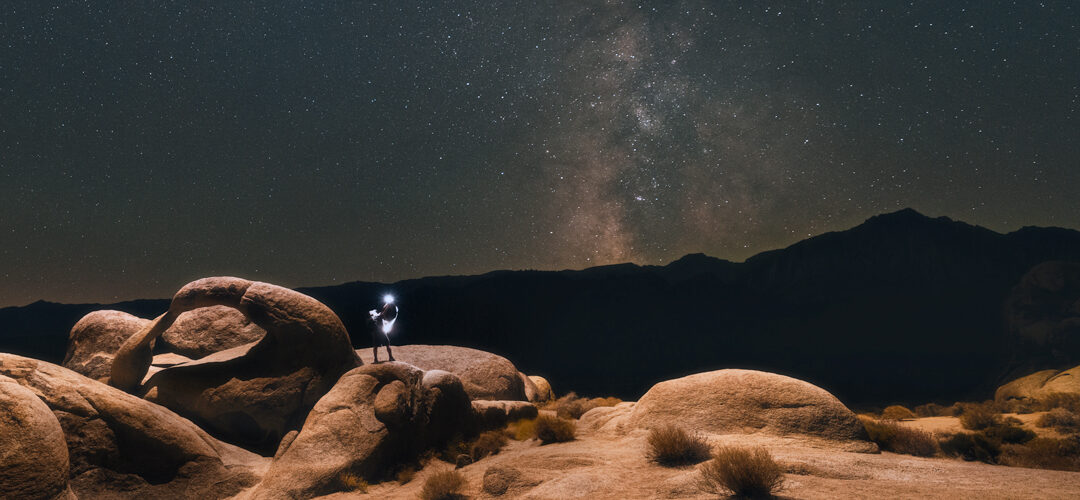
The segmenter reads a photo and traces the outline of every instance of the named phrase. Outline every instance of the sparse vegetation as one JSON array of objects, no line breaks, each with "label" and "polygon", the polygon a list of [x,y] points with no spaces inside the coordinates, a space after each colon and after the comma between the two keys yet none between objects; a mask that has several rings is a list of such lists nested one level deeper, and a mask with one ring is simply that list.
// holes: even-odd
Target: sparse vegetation
[{"label": "sparse vegetation", "polygon": [[532,419],[524,419],[508,424],[507,429],[507,433],[514,439],[518,441],[522,441],[535,438],[536,434],[536,418]]},{"label": "sparse vegetation", "polygon": [[575,439],[575,424],[573,420],[547,415],[540,415],[535,421],[535,437],[540,440],[542,444],[547,444],[571,441]]},{"label": "sparse vegetation", "polygon": [[963,413],[959,416],[959,420],[962,427],[969,430],[981,430],[997,424],[1001,424],[1001,418],[989,405],[977,404],[966,404],[962,406]]},{"label": "sparse vegetation", "polygon": [[410,466],[411,467],[405,467],[398,471],[395,478],[398,483],[402,485],[409,483],[414,478],[416,473],[416,469]]},{"label": "sparse vegetation", "polygon": [[544,408],[555,412],[559,417],[571,419],[578,419],[586,412],[594,408],[604,406],[614,406],[622,402],[621,399],[612,397],[600,398],[584,398],[580,397],[573,392],[570,392],[565,395],[547,404]]},{"label": "sparse vegetation", "polygon": [[882,413],[882,419],[889,420],[894,420],[911,419],[916,418],[916,415],[909,409],[901,405],[892,405],[884,409]]},{"label": "sparse vegetation", "polygon": [[469,450],[469,454],[472,461],[475,462],[489,455],[498,454],[502,448],[507,444],[508,438],[503,430],[485,432],[479,435],[472,443]]},{"label": "sparse vegetation", "polygon": [[1004,444],[1020,444],[1028,442],[1037,436],[1034,432],[1024,429],[1018,426],[1020,422],[1014,418],[1010,418],[1005,421],[990,426],[984,429],[982,433],[985,437],[993,441]]},{"label": "sparse vegetation", "polygon": [[997,463],[997,458],[1001,451],[1000,445],[980,433],[958,433],[946,436],[939,441],[940,448],[946,455],[959,457],[969,461],[981,461],[987,463]]},{"label": "sparse vegetation", "polygon": [[1050,411],[1054,409],[1061,408],[1069,411],[1075,414],[1080,414],[1080,394],[1072,393],[1051,393],[1041,398],[1039,402],[1039,410],[1044,411]]},{"label": "sparse vegetation", "polygon": [[1071,471],[1080,471],[1080,437],[1073,436],[1066,439],[1035,438],[1023,445],[1016,444],[1003,446],[999,461],[1003,465],[1032,468]]},{"label": "sparse vegetation", "polygon": [[647,437],[647,455],[649,459],[662,465],[669,466],[693,464],[706,460],[710,455],[710,448],[704,437],[698,433],[692,433],[673,425],[668,425],[663,427],[651,429]]},{"label": "sparse vegetation", "polygon": [[421,500],[461,500],[466,498],[463,492],[467,485],[467,481],[463,474],[455,470],[443,470],[430,475],[425,481],[420,493]]},{"label": "sparse vegetation", "polygon": [[938,445],[932,436],[925,432],[903,426],[893,421],[881,421],[866,417],[860,417],[871,441],[875,442],[882,450],[898,453],[924,457],[936,456],[938,449]]},{"label": "sparse vegetation", "polygon": [[916,416],[921,418],[943,416],[953,416],[948,414],[951,407],[947,407],[934,403],[930,403],[917,406],[912,410]]},{"label": "sparse vegetation", "polygon": [[748,449],[726,446],[718,449],[711,460],[701,466],[701,488],[709,493],[720,494],[729,493],[737,496],[755,498],[768,498],[782,488],[784,479],[782,470],[769,453],[763,448]]},{"label": "sparse vegetation", "polygon": [[346,472],[341,474],[337,477],[339,482],[344,491],[363,493],[366,493],[369,485],[363,478],[351,473]]},{"label": "sparse vegetation", "polygon": [[456,434],[438,454],[438,458],[446,462],[453,463],[458,463],[461,456],[470,457],[470,446],[461,434]]},{"label": "sparse vegetation", "polygon": [[1065,408],[1058,407],[1051,410],[1040,417],[1036,423],[1037,427],[1047,428],[1051,428],[1059,432],[1066,433],[1075,433],[1080,432],[1080,414],[1075,413]]}]

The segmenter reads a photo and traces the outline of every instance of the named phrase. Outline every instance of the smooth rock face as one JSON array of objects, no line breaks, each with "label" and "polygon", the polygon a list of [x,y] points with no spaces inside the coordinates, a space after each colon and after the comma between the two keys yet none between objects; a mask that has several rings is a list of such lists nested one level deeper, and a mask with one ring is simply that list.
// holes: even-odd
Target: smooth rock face
[{"label": "smooth rock face", "polygon": [[471,412],[466,393],[457,379],[445,371],[430,377],[415,367],[397,361],[358,367],[348,372],[313,408],[300,431],[286,449],[280,451],[264,478],[250,496],[256,499],[309,498],[345,490],[342,477],[353,475],[372,481],[387,477],[397,465],[413,459],[426,447],[439,445],[465,429]]},{"label": "smooth rock face", "polygon": [[[461,380],[471,399],[526,401],[525,388],[516,368],[509,360],[498,355],[474,349],[453,346],[411,345],[393,346],[393,352],[396,360],[414,365],[422,370],[443,370],[454,374]],[[371,349],[357,349],[364,363],[373,363]]]},{"label": "smooth rock face", "polygon": [[179,315],[174,324],[162,334],[161,340],[166,350],[194,359],[198,359],[213,353],[258,341],[265,335],[265,331],[236,309],[225,306],[211,306],[188,311]]},{"label": "smooth rock face", "polygon": [[995,393],[995,400],[1002,401],[1011,399],[1028,400],[1041,400],[1053,393],[1080,394],[1080,365],[1064,371],[1052,370],[1043,370],[1012,381],[998,388]]},{"label": "smooth rock face", "polygon": [[51,499],[64,497],[68,492],[69,458],[63,431],[57,419],[45,404],[31,391],[21,386],[9,377],[0,376],[0,451],[0,498],[34,498]]},{"label": "smooth rock face", "polygon": [[749,370],[728,369],[697,374],[656,384],[636,403],[629,418],[629,424],[634,427],[651,428],[676,423],[687,429],[719,434],[760,433],[781,436],[794,434],[811,436],[839,442],[858,442],[870,445],[864,428],[853,413],[830,393],[807,382],[776,374]]},{"label": "smooth rock face", "polygon": [[[136,392],[149,400],[167,407],[227,440],[250,448],[268,456],[274,453],[284,435],[290,430],[298,428],[318,399],[328,392],[342,374],[360,363],[343,325],[331,310],[311,297],[275,285],[232,278],[209,278],[188,284],[177,293],[168,313],[157,320],[153,328],[145,333],[148,338],[169,328],[169,319],[181,316],[186,308],[225,305],[242,312],[266,333],[259,341],[217,352],[191,362],[164,368],[150,376]],[[117,363],[124,361],[125,381],[131,381],[131,376],[145,374],[149,364],[137,354],[144,349],[134,338],[121,347],[126,356],[118,354],[113,373],[117,374]]]},{"label": "smooth rock face", "polygon": [[[258,473],[266,464],[266,459],[236,447],[218,441],[190,422],[169,410],[56,365],[9,354],[0,354],[0,375],[8,377],[30,391],[46,405],[62,430],[70,463],[70,487],[80,498],[222,498],[235,494],[258,481]],[[28,444],[36,449],[41,445],[36,440]]]},{"label": "smooth rock face", "polygon": [[149,320],[143,319],[124,312],[112,310],[102,310],[89,313],[74,325],[69,335],[67,351],[63,362],[63,366],[91,378],[104,382],[108,380],[115,353],[126,339],[150,324]]},{"label": "smooth rock face", "polygon": [[543,377],[534,375],[527,377],[532,383],[535,388],[535,400],[530,399],[530,401],[541,403],[552,401],[556,399],[550,383]]}]

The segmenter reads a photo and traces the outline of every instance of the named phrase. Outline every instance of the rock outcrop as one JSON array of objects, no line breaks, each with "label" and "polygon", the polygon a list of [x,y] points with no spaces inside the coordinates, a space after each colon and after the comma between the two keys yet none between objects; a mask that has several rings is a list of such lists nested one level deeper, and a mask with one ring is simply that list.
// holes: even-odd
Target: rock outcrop
[{"label": "rock outcrop", "polygon": [[535,393],[534,398],[529,398],[530,401],[538,403],[543,403],[553,401],[556,399],[554,393],[550,384],[544,377],[532,375],[527,377],[534,387]]},{"label": "rock outcrop", "polygon": [[337,385],[316,404],[298,434],[278,454],[264,478],[250,496],[255,499],[308,498],[344,490],[349,478],[361,478],[371,481],[386,478],[396,466],[415,459],[423,449],[443,443],[453,435],[463,432],[471,414],[468,398],[459,380],[447,372],[423,372],[407,363],[387,362],[358,367],[343,375]]},{"label": "rock outcrop", "polygon": [[1014,400],[1029,401],[1040,401],[1054,393],[1075,394],[1080,395],[1080,365],[1063,371],[1055,370],[1043,370],[1012,381],[999,387],[995,393],[995,400],[1000,401]]},{"label": "rock outcrop", "polygon": [[[471,399],[527,401],[524,385],[514,364],[505,358],[488,352],[456,346],[416,345],[403,345],[392,347],[396,360],[411,364],[423,370],[443,370],[454,374],[461,379]],[[357,350],[365,363],[373,362],[370,348]]]},{"label": "rock outcrop", "polygon": [[29,498],[48,499],[75,498],[68,487],[69,465],[68,452],[63,431],[57,419],[45,404],[31,391],[21,386],[9,377],[0,376],[0,441],[4,449],[0,452],[0,498]]},{"label": "rock outcrop", "polygon": [[[7,377],[30,392],[52,412],[50,416],[62,431],[66,447],[64,460],[70,463],[70,487],[80,498],[221,498],[231,496],[256,483],[267,461],[259,456],[215,439],[189,421],[164,408],[56,365],[9,354],[0,354],[0,375]],[[62,467],[57,457],[56,438],[53,427],[42,441],[32,431],[3,442],[31,447],[39,455],[41,469]],[[38,408],[35,418],[45,419]],[[42,484],[58,484],[43,479]]]},{"label": "rock outcrop", "polygon": [[509,423],[519,420],[537,418],[539,409],[532,403],[524,401],[508,401],[474,400],[472,406],[478,425],[483,429],[495,429],[503,427]]},{"label": "rock outcrop", "polygon": [[[315,402],[330,390],[341,374],[361,364],[351,346],[348,334],[338,318],[329,308],[312,298],[280,286],[228,277],[201,279],[186,285],[173,298],[169,310],[123,344],[114,359],[110,384],[135,393],[171,409],[227,440],[268,455],[273,453],[284,434],[300,425]],[[194,361],[162,369],[142,383],[152,361],[149,344],[173,325],[177,318],[187,311],[222,305],[238,310],[267,333],[259,341],[215,353]]]},{"label": "rock outcrop", "polygon": [[211,306],[192,310],[179,315],[174,324],[164,331],[160,339],[164,349],[192,359],[198,359],[214,353],[258,341],[267,333],[237,309],[224,306]]},{"label": "rock outcrop", "polygon": [[877,448],[868,442],[865,429],[852,412],[830,393],[807,382],[776,374],[750,370],[727,369],[696,374],[656,384],[636,403],[627,421],[632,427],[651,428],[676,423],[690,430],[719,434],[759,433],[778,436],[803,435],[836,442],[853,451],[873,451]]},{"label": "rock outcrop", "polygon": [[70,331],[67,349],[62,365],[88,377],[104,382],[110,378],[111,367],[115,354],[126,339],[148,326],[150,321],[124,312],[112,310],[101,310],[89,313],[79,320]]}]

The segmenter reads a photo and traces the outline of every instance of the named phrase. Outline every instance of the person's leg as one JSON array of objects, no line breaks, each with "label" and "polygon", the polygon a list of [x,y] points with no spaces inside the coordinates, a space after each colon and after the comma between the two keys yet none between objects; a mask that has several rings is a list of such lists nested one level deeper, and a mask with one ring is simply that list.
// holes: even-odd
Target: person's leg
[{"label": "person's leg", "polygon": [[371,330],[371,334],[373,354],[373,363],[378,363],[378,348],[380,341],[378,329],[373,327]]},{"label": "person's leg", "polygon": [[388,353],[389,361],[395,361],[392,355],[390,340],[387,334],[383,333],[383,335],[385,338],[385,342],[386,348]]}]

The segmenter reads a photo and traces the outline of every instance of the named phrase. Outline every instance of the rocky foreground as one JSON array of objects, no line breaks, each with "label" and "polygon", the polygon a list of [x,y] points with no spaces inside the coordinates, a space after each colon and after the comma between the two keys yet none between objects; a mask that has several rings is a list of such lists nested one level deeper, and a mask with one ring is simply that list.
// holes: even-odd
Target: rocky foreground
[{"label": "rocky foreground", "polygon": [[[416,498],[427,475],[456,466],[430,456],[455,441],[537,415],[554,394],[544,378],[521,374],[510,361],[490,353],[452,346],[395,346],[395,362],[373,363],[370,350],[353,351],[347,331],[332,310],[308,296],[274,285],[233,278],[210,278],[191,283],[177,292],[168,311],[152,321],[109,310],[89,314],[72,328],[64,367],[10,354],[0,354],[0,437],[5,447],[0,456],[0,498],[353,498]],[[465,493],[480,498],[705,498],[695,466],[663,467],[646,459],[645,438],[651,428],[672,424],[703,434],[711,444],[766,446],[786,472],[784,495],[797,498],[886,497],[1075,498],[1080,489],[1080,473],[1032,470],[880,453],[855,415],[829,392],[805,382],[775,374],[745,370],[719,370],[658,383],[637,401],[591,409],[578,420],[576,441],[543,445],[534,440],[513,441],[499,453],[477,460],[455,460],[468,481]],[[420,467],[412,481],[394,480],[400,470]]]}]

